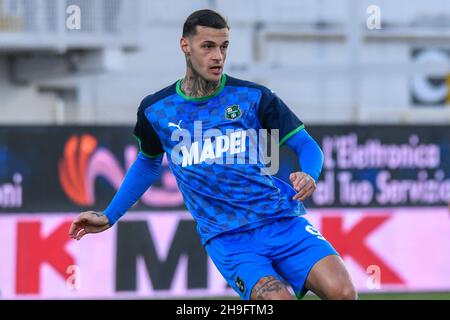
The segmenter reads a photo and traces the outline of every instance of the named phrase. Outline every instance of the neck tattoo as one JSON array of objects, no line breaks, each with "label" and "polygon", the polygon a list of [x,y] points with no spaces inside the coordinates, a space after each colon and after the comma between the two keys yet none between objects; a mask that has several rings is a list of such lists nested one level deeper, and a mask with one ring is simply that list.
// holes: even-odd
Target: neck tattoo
[{"label": "neck tattoo", "polygon": [[197,98],[204,97],[213,94],[220,85],[220,81],[209,81],[202,78],[195,70],[192,66],[190,59],[187,59],[188,72],[185,77],[181,83],[181,89],[186,95],[190,97]]}]

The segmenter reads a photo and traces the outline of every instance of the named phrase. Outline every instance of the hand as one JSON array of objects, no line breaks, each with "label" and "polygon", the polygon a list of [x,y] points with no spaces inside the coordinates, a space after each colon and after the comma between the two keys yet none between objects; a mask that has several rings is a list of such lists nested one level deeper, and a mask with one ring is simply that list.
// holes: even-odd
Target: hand
[{"label": "hand", "polygon": [[99,212],[92,211],[88,211],[80,214],[75,218],[70,227],[69,234],[72,239],[80,240],[83,236],[89,233],[98,233],[106,230],[111,227],[108,219],[103,213]]},{"label": "hand", "polygon": [[313,178],[309,175],[303,172],[295,172],[291,174],[289,178],[294,188],[298,193],[291,199],[295,200],[298,199],[299,201],[303,201],[309,197],[314,192],[316,188],[316,184]]}]

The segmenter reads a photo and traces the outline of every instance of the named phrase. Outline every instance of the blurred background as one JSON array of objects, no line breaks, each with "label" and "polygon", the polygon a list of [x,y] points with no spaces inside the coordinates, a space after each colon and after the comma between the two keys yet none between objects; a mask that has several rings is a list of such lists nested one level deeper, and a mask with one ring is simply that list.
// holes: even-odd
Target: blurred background
[{"label": "blurred background", "polygon": [[[448,0],[203,0],[0,0],[0,299],[149,298],[220,298],[237,296],[226,284],[200,245],[195,227],[165,161],[162,177],[115,227],[101,234],[89,235],[79,242],[68,239],[70,221],[81,211],[105,209],[138,153],[132,134],[138,105],[144,97],[184,77],[185,63],[179,45],[183,22],[196,9],[211,8],[223,14],[230,23],[230,44],[225,71],[229,75],[260,83],[275,91],[302,120],[325,153],[324,168],[314,196],[307,202],[308,218],[342,255],[363,299],[430,298],[450,299],[450,226],[448,206],[450,199],[450,4]],[[297,166],[291,151],[283,149],[279,177],[285,179]]]}]

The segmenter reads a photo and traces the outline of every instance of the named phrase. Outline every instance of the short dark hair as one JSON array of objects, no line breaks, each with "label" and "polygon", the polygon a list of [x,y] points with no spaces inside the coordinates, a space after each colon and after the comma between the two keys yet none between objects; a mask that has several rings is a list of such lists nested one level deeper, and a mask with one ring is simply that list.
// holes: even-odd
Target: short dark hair
[{"label": "short dark hair", "polygon": [[225,28],[230,29],[227,22],[225,18],[217,12],[209,9],[203,9],[194,12],[187,18],[183,26],[183,32],[182,36],[185,37],[191,36],[196,34],[196,27],[198,26],[211,27],[209,28],[221,29]]}]

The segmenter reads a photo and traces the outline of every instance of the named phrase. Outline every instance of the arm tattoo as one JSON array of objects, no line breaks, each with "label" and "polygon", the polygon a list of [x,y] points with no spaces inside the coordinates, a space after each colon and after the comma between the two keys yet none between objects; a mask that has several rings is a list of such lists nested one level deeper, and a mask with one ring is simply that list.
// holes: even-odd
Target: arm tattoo
[{"label": "arm tattoo", "polygon": [[98,212],[90,212],[93,214],[97,216],[98,217],[104,216],[104,215],[101,211],[100,213]]},{"label": "arm tattoo", "polygon": [[191,60],[187,57],[187,66],[190,75],[184,78],[181,83],[181,88],[185,94],[191,97],[196,98],[207,96],[213,93],[219,87],[220,83],[219,81],[208,81],[202,78],[194,68],[193,68]]},{"label": "arm tattoo", "polygon": [[266,293],[275,292],[279,292],[283,290],[283,289],[279,280],[272,276],[267,278],[267,281],[261,284],[257,284],[254,289],[255,294],[258,300],[259,299],[265,299],[265,297]]}]

